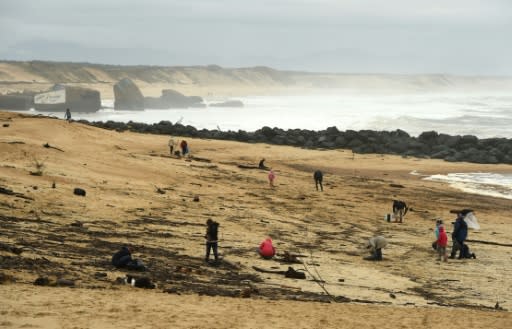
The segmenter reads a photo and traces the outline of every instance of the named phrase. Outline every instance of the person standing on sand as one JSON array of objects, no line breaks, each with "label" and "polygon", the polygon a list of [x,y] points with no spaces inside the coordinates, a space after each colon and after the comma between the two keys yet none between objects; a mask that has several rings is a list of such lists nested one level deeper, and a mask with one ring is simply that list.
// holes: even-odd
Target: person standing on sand
[{"label": "person standing on sand", "polygon": [[171,137],[168,142],[168,144],[170,151],[170,155],[172,156],[174,152],[174,148],[176,144],[175,140]]},{"label": "person standing on sand", "polygon": [[314,173],[313,177],[314,177],[316,189],[318,192],[319,188],[318,187],[320,186],[322,193],[323,191],[323,184],[322,186],[323,175],[322,171],[318,170],[317,169]]},{"label": "person standing on sand", "polygon": [[273,170],[271,168],[268,174],[269,186],[272,188],[274,188],[274,181],[276,177],[276,176]]},{"label": "person standing on sand", "polygon": [[451,259],[455,258],[457,251],[459,251],[459,259],[462,259],[464,255],[463,256],[464,241],[466,240],[468,232],[468,228],[467,224],[464,220],[464,215],[461,213],[459,213],[454,223],[454,230],[452,233],[452,248],[450,257]]},{"label": "person standing on sand", "polygon": [[69,108],[67,108],[65,114],[64,118],[69,122],[67,123],[71,123],[72,119],[71,113]]},{"label": "person standing on sand", "polygon": [[448,238],[443,225],[441,223],[438,227],[438,232],[437,247],[438,259],[436,260],[440,261],[442,256],[445,263],[446,261],[447,263],[447,254],[446,249],[448,241]]},{"label": "person standing on sand", "polygon": [[205,237],[206,241],[206,251],[205,262],[209,261],[210,250],[212,250],[214,255],[215,261],[216,263],[218,260],[218,231],[219,223],[216,222],[211,219],[208,219],[206,223],[207,225],[207,229]]},{"label": "person standing on sand", "polygon": [[439,238],[439,228],[442,224],[443,226],[443,221],[441,219],[437,219],[436,222],[436,226],[434,232],[436,239],[432,244],[432,248],[435,250],[437,250],[437,242]]},{"label": "person standing on sand", "polygon": [[393,204],[392,209],[394,215],[395,221],[399,221],[401,224],[403,220],[403,218],[406,214],[408,210],[407,204],[403,201],[399,200],[393,200]]},{"label": "person standing on sand", "polygon": [[182,142],[180,144],[182,155],[184,156],[189,153],[188,148],[188,143],[184,140],[182,140]]}]

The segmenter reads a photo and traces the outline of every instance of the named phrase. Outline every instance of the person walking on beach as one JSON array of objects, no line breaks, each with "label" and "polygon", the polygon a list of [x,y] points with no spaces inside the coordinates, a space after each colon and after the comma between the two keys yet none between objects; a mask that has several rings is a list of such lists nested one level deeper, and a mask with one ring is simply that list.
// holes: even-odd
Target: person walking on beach
[{"label": "person walking on beach", "polygon": [[184,156],[189,153],[188,143],[184,140],[182,140],[182,142],[180,144],[182,155]]},{"label": "person walking on beach", "polygon": [[209,262],[210,250],[212,250],[214,255],[215,261],[216,263],[218,260],[218,231],[219,223],[216,222],[211,219],[208,219],[206,223],[207,225],[207,229],[205,237],[206,241],[206,249],[205,262]]},{"label": "person walking on beach", "polygon": [[276,177],[276,176],[273,170],[271,168],[268,174],[269,186],[272,188],[274,188],[275,184],[274,186],[274,181]]},{"label": "person walking on beach", "polygon": [[175,140],[171,137],[168,142],[168,143],[169,148],[170,152],[171,157],[174,153],[174,148],[176,144]]},{"label": "person walking on beach", "polygon": [[65,114],[64,118],[69,122],[67,123],[71,123],[72,119],[71,113],[69,108],[67,108]]},{"label": "person walking on beach", "polygon": [[450,258],[453,259],[455,258],[457,251],[459,251],[459,259],[464,258],[464,241],[466,240],[468,232],[468,228],[467,224],[464,220],[464,214],[459,213],[454,223],[454,229],[452,233],[452,248]]},{"label": "person walking on beach", "polygon": [[317,169],[314,173],[313,177],[314,177],[316,189],[318,192],[320,186],[322,193],[323,191],[323,184],[322,186],[323,175],[322,171],[318,170]]}]

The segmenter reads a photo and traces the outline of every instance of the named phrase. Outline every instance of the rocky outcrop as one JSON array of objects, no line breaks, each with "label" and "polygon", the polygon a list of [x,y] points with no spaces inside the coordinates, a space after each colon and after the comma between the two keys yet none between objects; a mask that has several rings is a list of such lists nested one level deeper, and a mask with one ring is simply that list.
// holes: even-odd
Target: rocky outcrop
[{"label": "rocky outcrop", "polygon": [[101,107],[101,101],[100,92],[96,90],[86,88],[70,86],[56,85],[49,91],[44,93],[36,94],[34,97],[34,107],[36,111],[55,112],[65,112],[68,108],[73,112],[97,112]]},{"label": "rocky outcrop", "polygon": [[300,129],[293,129],[285,130],[278,128],[264,127],[253,132],[240,131],[198,130],[194,127],[164,121],[154,124],[134,123],[136,122],[121,123],[112,121],[91,123],[84,121],[82,122],[99,127],[121,131],[127,130],[146,133],[186,136],[202,138],[240,141],[244,142],[289,145],[306,148],[339,149],[349,149],[356,153],[396,154],[395,155],[442,159],[446,161],[463,161],[477,163],[503,163],[512,164],[512,139],[501,138],[479,139],[472,135],[458,136],[452,136],[438,133],[434,131],[426,132],[417,137],[412,137],[404,131],[400,130],[390,131],[355,130],[340,131],[334,126],[321,131],[315,131]]},{"label": "rocky outcrop", "polygon": [[115,84],[113,88],[115,100],[114,101],[114,108],[117,110],[144,110],[144,98],[140,90],[135,83],[131,80],[127,78],[124,78]]},{"label": "rocky outcrop", "polygon": [[244,105],[244,103],[242,101],[238,100],[230,100],[228,101],[216,103],[211,103],[207,106],[212,107],[243,107]]},{"label": "rocky outcrop", "polygon": [[206,106],[203,102],[202,98],[198,96],[187,96],[177,91],[170,89],[165,89],[167,90],[162,90],[162,94],[159,98],[155,97],[145,97],[144,100],[146,108],[155,109],[164,109],[177,108],[204,107]]},{"label": "rocky outcrop", "polygon": [[34,93],[11,93],[13,94],[0,95],[0,109],[11,110],[29,110],[34,107]]}]

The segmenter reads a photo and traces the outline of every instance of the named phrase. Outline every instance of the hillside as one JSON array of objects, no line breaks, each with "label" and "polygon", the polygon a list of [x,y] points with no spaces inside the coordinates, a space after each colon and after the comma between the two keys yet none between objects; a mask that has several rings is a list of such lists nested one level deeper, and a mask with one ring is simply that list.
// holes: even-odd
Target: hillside
[{"label": "hillside", "polygon": [[512,90],[512,77],[469,77],[438,75],[402,75],[314,73],[281,71],[266,67],[238,68],[223,68],[215,65],[182,67],[140,66],[122,66],[80,63],[66,63],[37,61],[25,62],[0,61],[0,93],[28,90],[41,91],[56,83],[77,85],[94,88],[101,92],[103,98],[112,98],[112,85],[126,76],[136,82],[146,96],[159,96],[161,89],[172,88],[187,94],[193,94],[202,96],[283,93],[301,93],[314,91],[333,92],[345,91],[366,92],[463,92],[479,90],[506,91]]},{"label": "hillside", "polygon": [[[493,310],[497,300],[507,309],[512,298],[509,236],[511,232],[509,213],[512,201],[460,192],[441,183],[422,180],[421,176],[409,174],[413,170],[423,174],[511,170],[508,165],[482,165],[380,155],[357,155],[341,150],[322,151],[270,145],[187,138],[194,157],[185,159],[168,156],[167,137],[106,130],[61,120],[0,112],[0,187],[15,194],[0,193],[0,277],[13,277],[0,286],[0,326],[50,328],[52,323],[65,323],[64,327],[106,328],[114,321],[121,327],[149,326],[158,327],[202,328],[208,320],[211,327],[257,327],[258,321],[269,321],[272,327],[314,327],[337,328],[341,322],[351,328],[372,327],[393,328],[404,324],[404,318],[416,327],[443,328],[454,307],[461,316],[458,322],[466,328],[504,328],[511,318],[509,312]],[[437,262],[431,247],[435,218],[443,217],[450,233],[452,216],[450,209],[474,208],[483,228],[470,232],[471,248],[478,255],[476,260],[451,260],[447,263]],[[157,289],[148,291],[114,284],[125,272],[110,265],[111,255],[124,243],[137,246],[135,257],[142,259],[148,266],[147,276],[157,284]],[[204,263],[204,232],[207,217],[220,222],[219,248],[223,259],[218,267]],[[279,260],[263,260],[256,255],[255,248],[267,236],[273,237],[280,259],[286,251],[298,254],[303,264],[289,264]],[[390,239],[382,262],[363,261],[365,241],[377,233]],[[393,198],[405,199],[412,208],[402,224],[383,221]],[[77,284],[74,289],[32,286],[33,281],[39,276],[72,280]],[[307,280],[289,279],[280,274],[260,273],[253,266],[270,270],[303,269],[308,268]],[[276,188],[269,188],[265,171],[246,168],[257,164],[262,156],[277,173]],[[312,175],[314,168],[325,172],[323,193],[315,190]],[[85,197],[72,194],[76,186],[88,191]],[[316,280],[320,280],[332,297],[327,296]]]}]

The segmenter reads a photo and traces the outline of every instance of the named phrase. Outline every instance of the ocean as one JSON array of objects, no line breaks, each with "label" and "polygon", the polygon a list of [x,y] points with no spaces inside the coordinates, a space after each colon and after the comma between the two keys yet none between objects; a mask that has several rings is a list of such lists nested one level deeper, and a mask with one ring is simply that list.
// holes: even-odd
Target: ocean
[{"label": "ocean", "polygon": [[[113,100],[103,100],[103,105],[107,108],[94,113],[73,113],[73,119],[83,119],[91,121],[107,121],[155,123],[164,120],[190,125],[200,129],[240,130],[254,131],[265,126],[292,129],[323,130],[334,125],[340,130],[392,130],[401,129],[416,137],[424,131],[435,131],[452,135],[474,135],[480,138],[503,137],[512,139],[512,89],[509,93],[446,93],[438,94],[430,93],[378,94],[350,93],[283,96],[257,96],[235,97],[244,103],[244,107],[236,108],[208,107],[204,108],[132,111],[121,111],[113,110]],[[512,165],[511,173],[503,175],[492,173],[453,173],[446,175],[436,175],[426,178],[444,182],[464,191],[512,199]],[[207,99],[205,103],[224,101],[229,99]],[[40,113],[46,116],[50,113]]]},{"label": "ocean", "polygon": [[[453,135],[474,135],[480,138],[499,137],[512,138],[512,90],[509,94],[391,94],[354,94],[287,96],[258,96],[236,97],[246,105],[241,108],[227,108],[211,107],[203,108],[132,111],[118,111],[111,109],[105,109],[95,113],[73,113],[73,119],[85,119],[91,121],[105,121],[110,120],[124,122],[130,121],[149,123],[154,123],[164,120],[190,125],[200,129],[211,129],[256,131],[264,126],[293,129],[323,130],[334,125],[340,130],[360,130],[364,129],[377,130],[392,130],[401,129],[416,137],[422,132],[432,130]],[[113,100],[103,100],[103,106],[112,107]],[[206,99],[206,103],[218,101]]]}]

